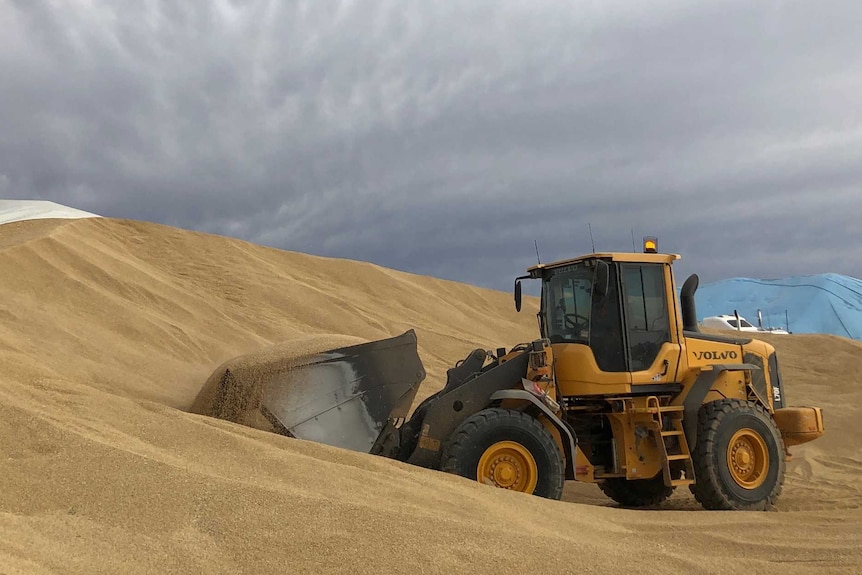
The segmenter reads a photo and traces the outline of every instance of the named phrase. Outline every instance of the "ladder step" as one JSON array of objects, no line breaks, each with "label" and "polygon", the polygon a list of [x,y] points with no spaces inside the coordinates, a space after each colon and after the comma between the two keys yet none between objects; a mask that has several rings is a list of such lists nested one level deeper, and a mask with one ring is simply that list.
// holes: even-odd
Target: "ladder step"
[{"label": "ladder step", "polygon": [[662,437],[677,436],[682,436],[684,432],[681,430],[672,430],[668,431],[662,431],[661,434]]},{"label": "ladder step", "polygon": [[680,412],[684,411],[684,406],[678,405],[669,405],[667,406],[660,406],[659,411],[663,413],[670,412]]},{"label": "ladder step", "polygon": [[679,461],[686,460],[690,459],[690,455],[686,454],[669,454],[667,457],[668,461]]},{"label": "ladder step", "polygon": [[681,486],[694,484],[694,481],[690,479],[677,479],[675,480],[671,480],[671,486]]}]

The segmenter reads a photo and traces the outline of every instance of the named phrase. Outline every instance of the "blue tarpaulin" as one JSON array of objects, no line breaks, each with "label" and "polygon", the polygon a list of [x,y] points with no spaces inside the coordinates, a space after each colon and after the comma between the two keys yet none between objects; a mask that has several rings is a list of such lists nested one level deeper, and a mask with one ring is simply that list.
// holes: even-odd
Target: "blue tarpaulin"
[{"label": "blue tarpaulin", "polygon": [[732,314],[735,310],[753,324],[757,326],[757,311],[761,310],[764,327],[778,327],[785,328],[794,333],[813,333],[830,334],[862,340],[862,280],[836,274],[821,274],[780,279],[765,279],[735,278],[703,285],[698,290],[695,297],[699,319],[722,314]]}]

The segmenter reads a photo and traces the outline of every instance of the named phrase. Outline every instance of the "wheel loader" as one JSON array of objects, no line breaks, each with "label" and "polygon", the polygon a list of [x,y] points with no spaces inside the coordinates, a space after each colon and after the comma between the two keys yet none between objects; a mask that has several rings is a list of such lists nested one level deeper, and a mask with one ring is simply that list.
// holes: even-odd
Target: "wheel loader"
[{"label": "wheel loader", "polygon": [[678,292],[671,267],[679,255],[657,253],[654,242],[646,242],[643,253],[597,253],[533,267],[515,281],[514,304],[520,312],[522,280],[540,280],[539,338],[511,349],[475,350],[448,370],[445,387],[422,402],[408,418],[410,407],[425,375],[413,330],[395,338],[327,351],[275,375],[266,386],[260,409],[279,433],[370,453],[469,478],[493,486],[559,500],[566,479],[595,483],[611,499],[626,507],[655,506],[666,500],[677,487],[687,486],[705,509],[765,510],[773,506],[781,491],[790,447],[816,439],[824,432],[822,411],[816,407],[788,407],[775,348],[755,339],[701,333],[697,324],[694,297],[699,278],[692,274]]}]

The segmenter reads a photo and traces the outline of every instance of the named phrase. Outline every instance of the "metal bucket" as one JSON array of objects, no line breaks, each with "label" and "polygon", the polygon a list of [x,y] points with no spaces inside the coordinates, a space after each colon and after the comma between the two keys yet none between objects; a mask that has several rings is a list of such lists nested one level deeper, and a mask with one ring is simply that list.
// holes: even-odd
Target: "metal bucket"
[{"label": "metal bucket", "polygon": [[357,451],[368,452],[390,419],[406,418],[418,389],[426,374],[418,354],[416,333],[411,330],[398,337],[330,350],[304,359],[287,370],[274,374],[264,389],[261,411],[280,432],[298,438]]}]

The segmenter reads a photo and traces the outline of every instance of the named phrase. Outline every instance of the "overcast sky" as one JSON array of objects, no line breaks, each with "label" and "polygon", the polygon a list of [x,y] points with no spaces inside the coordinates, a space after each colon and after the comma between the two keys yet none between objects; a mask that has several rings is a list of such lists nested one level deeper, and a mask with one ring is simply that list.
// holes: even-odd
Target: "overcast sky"
[{"label": "overcast sky", "polygon": [[508,290],[513,278],[535,262],[535,239],[544,262],[590,252],[590,225],[597,250],[628,250],[645,235],[658,235],[660,250],[683,254],[677,276],[697,271],[705,282],[736,276],[771,278],[828,271],[862,278],[862,2],[704,1],[419,1],[119,0],[0,0],[0,198],[50,200],[107,216],[139,219],[232,236],[288,250],[370,261],[393,268]]}]

